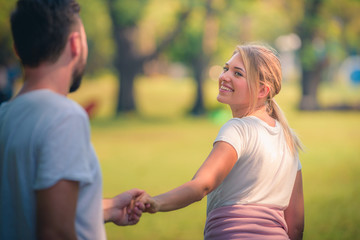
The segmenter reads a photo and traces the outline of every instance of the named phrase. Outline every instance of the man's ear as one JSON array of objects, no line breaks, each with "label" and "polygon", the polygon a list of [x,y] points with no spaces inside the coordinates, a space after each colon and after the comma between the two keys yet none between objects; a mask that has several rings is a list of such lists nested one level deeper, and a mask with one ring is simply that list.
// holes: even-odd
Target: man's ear
[{"label": "man's ear", "polygon": [[259,92],[258,94],[258,98],[263,98],[267,97],[270,91],[270,87],[266,85],[262,84],[260,84]]},{"label": "man's ear", "polygon": [[73,57],[79,56],[81,52],[81,47],[80,34],[77,32],[72,32],[69,37],[69,41],[71,53]]}]

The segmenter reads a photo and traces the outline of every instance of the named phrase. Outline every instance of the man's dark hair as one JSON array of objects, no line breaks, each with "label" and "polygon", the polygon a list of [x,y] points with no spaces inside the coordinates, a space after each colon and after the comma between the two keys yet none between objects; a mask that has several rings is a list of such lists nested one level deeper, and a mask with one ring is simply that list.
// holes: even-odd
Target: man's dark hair
[{"label": "man's dark hair", "polygon": [[16,8],[11,15],[11,27],[14,44],[23,66],[36,67],[41,63],[45,61],[55,62],[58,58],[66,45],[67,39],[72,27],[78,20],[80,8],[79,4],[74,0],[18,0]]}]

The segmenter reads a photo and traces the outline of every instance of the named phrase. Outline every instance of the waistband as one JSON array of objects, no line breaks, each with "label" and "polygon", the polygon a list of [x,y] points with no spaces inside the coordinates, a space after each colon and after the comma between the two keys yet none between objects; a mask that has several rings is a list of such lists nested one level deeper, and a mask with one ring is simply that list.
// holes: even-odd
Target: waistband
[{"label": "waistband", "polygon": [[280,240],[288,240],[289,238],[287,234],[288,228],[284,216],[284,212],[281,210],[261,205],[233,205],[217,208],[210,212],[207,218],[204,233],[204,240],[221,240],[225,239],[229,240],[242,239],[263,239],[269,240],[273,239]]}]

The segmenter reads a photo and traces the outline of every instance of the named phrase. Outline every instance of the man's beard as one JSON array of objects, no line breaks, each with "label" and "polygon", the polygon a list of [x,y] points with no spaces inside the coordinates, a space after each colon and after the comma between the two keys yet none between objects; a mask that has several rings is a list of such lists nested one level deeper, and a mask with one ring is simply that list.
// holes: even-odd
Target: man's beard
[{"label": "man's beard", "polygon": [[84,74],[85,68],[85,64],[82,64],[80,62],[73,72],[72,77],[72,83],[70,87],[69,92],[70,93],[74,92],[80,87],[83,74]]}]

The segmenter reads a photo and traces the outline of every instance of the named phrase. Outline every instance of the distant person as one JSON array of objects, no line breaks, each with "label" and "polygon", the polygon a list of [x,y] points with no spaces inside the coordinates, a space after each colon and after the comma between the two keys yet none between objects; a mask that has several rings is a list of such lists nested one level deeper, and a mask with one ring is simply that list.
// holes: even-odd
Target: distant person
[{"label": "distant person", "polygon": [[7,71],[5,67],[1,66],[0,67],[0,104],[5,101],[9,99],[7,95],[7,87],[8,83],[7,76]]},{"label": "distant person", "polygon": [[110,199],[102,199],[102,179],[99,163],[90,140],[89,120],[84,110],[76,103],[66,97],[69,92],[75,91],[79,87],[86,63],[88,51],[85,31],[79,15],[80,8],[76,0],[19,0],[11,17],[11,27],[15,48],[24,70],[24,84],[16,97],[0,106],[0,239],[5,240],[27,239],[87,239],[101,240],[106,238],[103,222],[111,221],[118,225],[129,225],[138,223],[142,206],[132,208],[134,201],[143,191],[135,189],[128,191]]},{"label": "distant person", "polygon": [[153,197],[146,194],[139,198],[140,202],[151,205],[144,210],[151,213],[177,210],[202,199],[207,194],[207,218],[204,233],[205,240],[258,239],[264,240],[269,239],[283,240],[289,238],[293,240],[302,239],[304,224],[304,209],[301,166],[298,154],[300,148],[300,141],[289,127],[285,117],[273,98],[278,94],[281,88],[282,75],[280,62],[272,49],[261,45],[250,44],[237,47],[233,55],[225,65],[223,72],[219,78],[219,93],[217,98],[219,102],[230,105],[233,117],[221,129],[214,142],[213,149],[192,180],[166,193]]},{"label": "distant person", "polygon": [[15,80],[19,78],[21,74],[21,70],[19,66],[16,64],[17,65],[12,65],[5,67],[0,67],[0,104],[3,102],[10,100],[13,95]]}]

